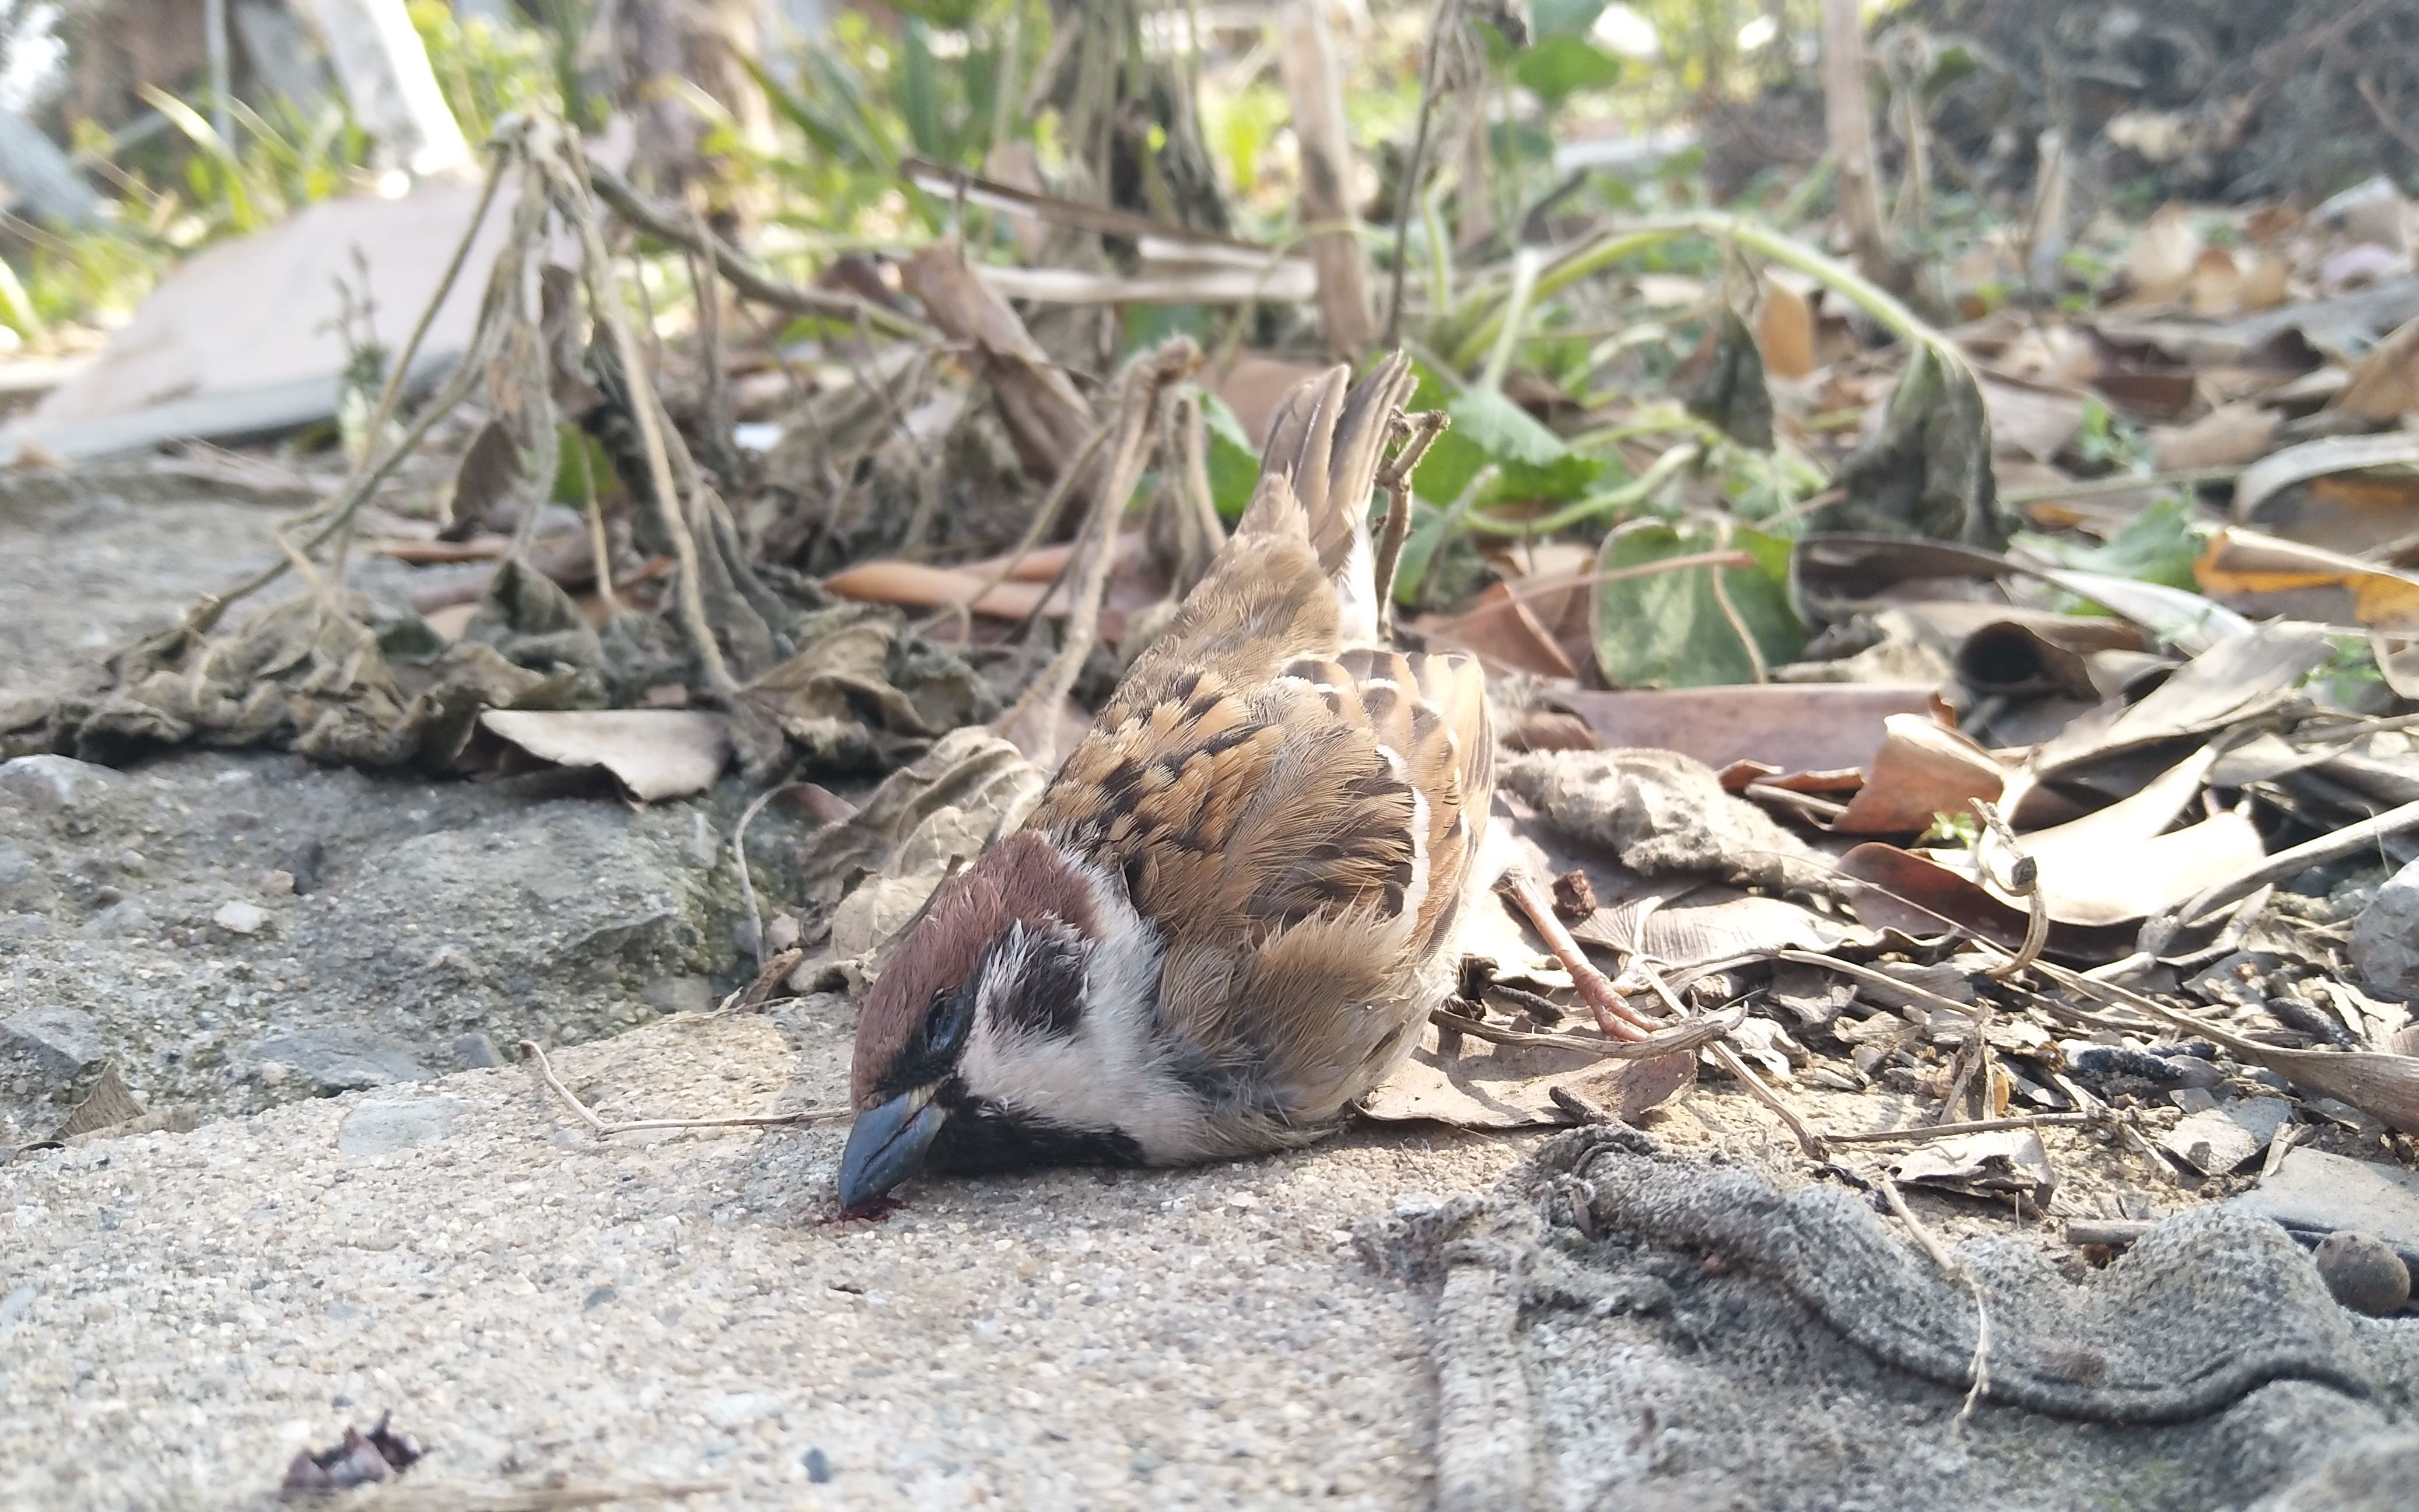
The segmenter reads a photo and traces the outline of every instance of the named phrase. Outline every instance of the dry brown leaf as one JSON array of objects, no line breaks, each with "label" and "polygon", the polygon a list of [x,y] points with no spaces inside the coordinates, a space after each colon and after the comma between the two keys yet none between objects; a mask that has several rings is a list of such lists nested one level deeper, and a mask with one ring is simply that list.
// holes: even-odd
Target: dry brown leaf
[{"label": "dry brown leaf", "polygon": [[1925,716],[1895,715],[1885,719],[1886,739],[1871,764],[1869,779],[1831,827],[1841,832],[1860,835],[1914,835],[1927,829],[1937,813],[1964,814],[1971,799],[1997,800],[2002,795],[2009,774],[1992,755],[1974,741]]},{"label": "dry brown leaf", "polygon": [[2387,423],[2419,408],[2419,318],[2398,327],[2369,349],[2350,370],[2345,386],[2330,408],[2372,421]]},{"label": "dry brown leaf", "polygon": [[1527,602],[1513,597],[1507,585],[1500,581],[1487,586],[1469,610],[1456,616],[1422,615],[1414,626],[1432,641],[1475,654],[1491,670],[1509,670],[1550,677],[1577,679],[1579,670]]},{"label": "dry brown leaf", "polygon": [[2185,425],[2152,427],[2147,438],[2156,465],[2163,471],[2181,471],[2228,466],[2254,461],[2273,451],[2278,420],[2276,414],[2253,403],[2240,402],[2218,406],[2202,418]]},{"label": "dry brown leaf", "polygon": [[1581,717],[1606,747],[1657,748],[1682,752],[1719,770],[1740,760],[1765,764],[1784,773],[1865,767],[1881,745],[1887,716],[1930,713],[1932,687],[1918,684],[1818,684],[1810,685],[1745,685],[1663,691],[1575,691],[1552,694],[1545,702]]},{"label": "dry brown leaf", "polygon": [[2127,254],[2125,266],[2134,303],[2164,303],[2185,294],[2203,246],[2184,207],[2171,202],[2155,212],[2138,231]]},{"label": "dry brown leaf", "polygon": [[1768,273],[1764,281],[1763,306],[1758,315],[1756,340],[1768,376],[1791,380],[1806,377],[1816,369],[1816,320],[1808,292],[1794,280]]},{"label": "dry brown leaf", "polygon": [[2003,453],[2015,453],[2042,462],[2063,451],[2080,431],[2088,400],[2083,393],[2060,392],[2041,386],[1985,378],[1980,386],[1990,419],[1994,450]]},{"label": "dry brown leaf", "polygon": [[2242,309],[2241,293],[2242,276],[2233,255],[2224,248],[2202,248],[2194,262],[2185,291],[2187,306],[2196,315],[2213,317],[2238,313]]},{"label": "dry brown leaf", "polygon": [[2247,314],[2283,306],[2289,298],[2289,265],[2284,257],[2264,249],[2241,249],[2234,255],[2242,272],[2235,298],[2237,308]]},{"label": "dry brown leaf", "polygon": [[824,588],[842,598],[912,608],[933,609],[968,602],[975,612],[996,619],[1022,620],[1037,612],[1064,613],[1063,595],[1051,594],[1047,585],[1011,579],[984,591],[990,574],[887,559],[858,563],[824,579]]},{"label": "dry brown leaf", "polygon": [[2322,594],[2314,606],[2325,610],[2331,603],[2347,606],[2348,613],[2309,613],[2309,617],[2338,622],[2347,618],[2361,625],[2390,630],[2419,628],[2419,576],[2392,570],[2333,551],[2231,527],[2217,532],[2195,564],[2196,579],[2210,594],[2236,597],[2293,594],[2293,609],[2308,614],[2311,590]]},{"label": "dry brown leaf", "polygon": [[518,711],[489,709],[480,716],[481,727],[539,761],[568,767],[600,767],[609,772],[635,799],[645,802],[687,795],[710,787],[730,757],[731,748],[723,715],[684,710]]}]

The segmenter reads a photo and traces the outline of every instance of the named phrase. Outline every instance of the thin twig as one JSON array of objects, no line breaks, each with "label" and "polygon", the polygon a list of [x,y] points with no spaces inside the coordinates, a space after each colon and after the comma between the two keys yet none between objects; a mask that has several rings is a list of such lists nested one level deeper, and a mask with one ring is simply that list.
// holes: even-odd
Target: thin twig
[{"label": "thin twig", "polygon": [[1964,1134],[2034,1128],[2089,1126],[2105,1121],[2103,1114],[2074,1112],[1979,1119],[1932,1125],[1910,1129],[1826,1133],[1822,1136],[1830,1143],[1918,1143]]},{"label": "thin twig", "polygon": [[850,293],[803,287],[778,280],[734,248],[708,231],[701,239],[686,225],[677,212],[650,201],[613,170],[591,162],[586,172],[596,196],[624,221],[658,239],[693,251],[709,253],[723,277],[744,297],[791,313],[862,320],[888,335],[924,341],[936,340],[936,333],[919,322]]},{"label": "thin twig", "polygon": [[1441,1026],[1497,1044],[1568,1050],[1614,1060],[1648,1059],[1690,1051],[1715,1042],[1744,1021],[1746,1010],[1743,1003],[1715,1014],[1700,1015],[1636,1041],[1595,1039],[1580,1036],[1505,1029],[1440,1006],[1431,1011],[1430,1019]]},{"label": "thin twig", "polygon": [[1129,367],[1119,399],[1117,445],[1102,474],[1086,530],[1083,569],[1071,604],[1066,639],[1050,667],[993,726],[999,731],[1018,728],[1028,719],[1038,721],[1036,762],[1048,767],[1055,758],[1056,712],[1098,640],[1100,614],[1114,561],[1116,530],[1140,477],[1145,460],[1145,438],[1159,409],[1159,392],[1188,374],[1198,363],[1199,350],[1188,338],[1177,337]]},{"label": "thin twig", "polygon": [[[2003,982],[2019,974],[2037,959],[2045,944],[2049,921],[2045,896],[2039,887],[2038,864],[2021,846],[2011,825],[1993,802],[1978,797],[1968,801],[1985,826],[1986,836],[2003,845],[2013,857],[2001,890],[2026,900],[2028,909],[2027,933],[2018,955],[1984,973]],[[1985,847],[1979,841],[1976,849],[1976,865],[1989,874]]]},{"label": "thin twig", "polygon": [[697,542],[675,487],[657,399],[621,299],[617,271],[592,213],[588,212],[579,173],[584,164],[575,142],[565,136],[562,148],[546,166],[565,180],[559,199],[566,205],[582,250],[583,270],[594,313],[604,320],[624,371],[624,380],[639,431],[660,522],[671,541],[679,566],[676,593],[683,622],[712,690],[727,695],[739,687],[724,659],[703,606]]},{"label": "thin twig", "polygon": [[608,618],[617,618],[624,612],[612,581],[611,550],[595,484],[589,440],[583,431],[578,434],[578,454],[585,517],[596,577],[596,592]]},{"label": "thin twig", "polygon": [[1760,1075],[1727,1044],[1717,1042],[1708,1047],[1710,1053],[1737,1082],[1789,1127],[1804,1153],[1811,1160],[1824,1163],[1829,1158],[1824,1138],[1813,1132],[1764,1083]]},{"label": "thin twig", "polygon": [[748,919],[753,953],[760,974],[763,967],[766,956],[762,917],[749,869],[746,847],[746,835],[748,825],[769,800],[787,784],[785,778],[770,785],[747,805],[734,827],[732,848]]},{"label": "thin twig", "polygon": [[974,607],[1007,581],[1055,522],[1064,506],[1110,434],[1111,426],[1105,422],[1097,425],[1054,483],[1015,547],[976,592],[940,607],[926,618],[921,628],[930,633],[945,617],[955,622],[962,639],[970,636],[970,616]]},{"label": "thin twig", "polygon": [[1971,1386],[1957,1417],[1960,1422],[1968,1420],[1987,1392],[1991,1336],[1990,1317],[1981,1286],[1969,1268],[1949,1252],[1911,1211],[1895,1181],[1885,1174],[1877,1182],[1893,1212],[1905,1224],[1926,1254],[1950,1281],[1964,1284],[1972,1294],[1977,1310],[1977,1335],[1971,1367]]},{"label": "thin twig", "polygon": [[598,1137],[636,1132],[784,1126],[850,1117],[851,1108],[809,1109],[787,1114],[727,1117],[693,1119],[644,1119],[609,1124],[578,1099],[558,1076],[544,1048],[533,1041],[522,1040],[519,1046],[537,1070],[546,1086]]},{"label": "thin twig", "polygon": [[2294,876],[2311,868],[2364,849],[2392,835],[2419,826],[2419,801],[2413,801],[2277,854],[2208,887],[2188,902],[2144,923],[2136,950],[2153,957],[2164,955],[2176,933],[2216,907],[2236,901],[2264,886]]},{"label": "thin twig", "polygon": [[1435,98],[1440,57],[1446,45],[1460,0],[1439,0],[1424,38],[1421,96],[1412,146],[1397,193],[1392,285],[1383,345],[1391,348],[1399,343],[1403,311],[1403,296],[1408,266],[1408,228],[1425,163]]}]

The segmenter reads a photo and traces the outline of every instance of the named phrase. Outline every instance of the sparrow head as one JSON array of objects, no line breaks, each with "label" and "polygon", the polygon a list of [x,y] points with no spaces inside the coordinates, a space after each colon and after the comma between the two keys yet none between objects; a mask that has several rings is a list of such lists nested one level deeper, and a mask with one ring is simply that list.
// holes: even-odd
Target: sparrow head
[{"label": "sparrow head", "polygon": [[1102,1023],[1148,1011],[1148,984],[1130,980],[1131,907],[1038,834],[1011,835],[944,886],[882,972],[861,1014],[852,1070],[852,1099],[857,1113],[841,1160],[839,1185],[843,1209],[861,1207],[923,1168],[976,1172],[1065,1161],[1135,1161],[1140,1148],[1117,1123],[1117,1089],[1098,1044]]}]

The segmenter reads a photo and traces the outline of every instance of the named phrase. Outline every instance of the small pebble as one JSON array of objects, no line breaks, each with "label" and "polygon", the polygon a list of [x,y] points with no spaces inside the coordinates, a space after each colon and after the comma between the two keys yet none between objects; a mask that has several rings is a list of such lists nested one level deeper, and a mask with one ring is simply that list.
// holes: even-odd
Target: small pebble
[{"label": "small pebble", "polygon": [[2408,1268],[2394,1248],[2376,1236],[2344,1229],[2328,1235],[2316,1251],[2316,1263],[2332,1294],[2344,1307],[2373,1316],[2388,1316],[2398,1312],[2411,1301],[2411,1278]]},{"label": "small pebble", "polygon": [[293,896],[297,889],[296,877],[292,872],[282,869],[266,872],[260,882],[259,890],[265,895],[272,897]]},{"label": "small pebble", "polygon": [[260,906],[237,899],[224,903],[212,916],[213,922],[221,928],[234,933],[247,935],[257,933],[267,922],[268,915]]},{"label": "small pebble", "polygon": [[828,1483],[832,1476],[832,1470],[828,1459],[824,1451],[818,1447],[808,1449],[802,1457],[802,1462],[810,1482],[817,1484]]}]

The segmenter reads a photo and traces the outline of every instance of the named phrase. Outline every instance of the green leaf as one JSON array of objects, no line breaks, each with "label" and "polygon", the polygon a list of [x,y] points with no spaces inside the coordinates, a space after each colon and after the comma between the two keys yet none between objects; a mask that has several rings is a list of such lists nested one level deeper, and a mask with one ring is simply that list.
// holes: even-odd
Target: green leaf
[{"label": "green leaf", "polygon": [[[1457,440],[1457,448],[1448,452],[1437,476],[1431,478],[1428,467],[1440,465],[1436,448],[1415,478],[1415,488],[1437,502],[1451,502],[1483,466],[1492,461],[1502,471],[1482,503],[1500,501],[1566,501],[1582,496],[1605,471],[1601,461],[1573,453],[1563,439],[1499,392],[1472,387],[1453,397],[1444,407],[1454,422],[1437,445]],[[1430,492],[1427,485],[1456,482],[1451,492]]]},{"label": "green leaf", "polygon": [[1218,396],[1204,390],[1200,396],[1207,438],[1206,464],[1213,501],[1222,517],[1230,521],[1239,518],[1248,505],[1256,486],[1260,469],[1260,458],[1232,409]]},{"label": "green leaf", "polygon": [[1618,81],[1624,69],[1621,61],[1576,36],[1546,36],[1513,60],[1514,76],[1549,107],[1579,90],[1605,87]]},{"label": "green leaf", "polygon": [[1596,565],[1605,573],[1725,549],[1742,551],[1755,560],[1754,568],[1687,567],[1601,583],[1598,588],[1594,637],[1599,667],[1610,687],[1660,688],[1749,683],[1754,681],[1754,664],[1714,589],[1715,573],[1768,668],[1798,657],[1808,636],[1786,599],[1788,542],[1733,524],[1725,542],[1717,521],[1692,520],[1676,525],[1646,520],[1620,528],[1607,537]]},{"label": "green leaf", "polygon": [[1463,436],[1498,462],[1522,462],[1548,467],[1570,453],[1563,439],[1499,392],[1472,387],[1453,397],[1445,407],[1453,422],[1449,434]]},{"label": "green leaf", "polygon": [[2099,547],[2082,546],[2063,538],[2027,534],[2018,537],[2027,549],[2076,569],[2196,592],[2199,586],[2192,568],[2213,529],[2194,519],[2190,503],[2180,493],[2167,493],[2148,505]]}]

